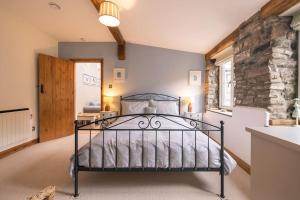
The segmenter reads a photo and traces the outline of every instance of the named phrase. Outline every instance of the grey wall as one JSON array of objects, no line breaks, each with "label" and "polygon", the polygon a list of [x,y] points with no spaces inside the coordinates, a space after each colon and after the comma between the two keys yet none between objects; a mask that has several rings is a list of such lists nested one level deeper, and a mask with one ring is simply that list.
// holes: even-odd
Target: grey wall
[{"label": "grey wall", "polygon": [[[203,93],[204,84],[200,88],[200,86],[189,86],[189,70],[199,70],[203,71],[202,82],[204,82],[205,59],[203,55],[199,54],[180,51],[166,49],[127,43],[126,50],[126,61],[121,61],[117,59],[117,48],[115,43],[87,43],[59,42],[59,57],[64,58],[104,58],[104,93],[108,92],[108,84],[112,83],[113,85],[113,94],[116,96],[145,92],[153,92],[166,94],[183,97],[188,96],[194,97],[195,101],[193,104],[194,111],[202,111],[204,103],[204,91]],[[126,83],[113,83],[113,70],[114,67],[122,67],[126,68]],[[116,101],[115,106],[117,105],[117,101]]]}]

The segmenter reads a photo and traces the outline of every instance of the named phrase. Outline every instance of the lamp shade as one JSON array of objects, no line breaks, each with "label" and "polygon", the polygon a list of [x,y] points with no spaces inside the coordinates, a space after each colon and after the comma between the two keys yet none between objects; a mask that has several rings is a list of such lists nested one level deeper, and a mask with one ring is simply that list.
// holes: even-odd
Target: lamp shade
[{"label": "lamp shade", "polygon": [[113,101],[113,97],[111,96],[104,96],[104,100],[103,98],[105,104],[111,104]]},{"label": "lamp shade", "polygon": [[105,24],[103,25],[111,27],[115,27],[119,26],[120,22],[119,17],[119,9],[118,5],[110,1],[102,1],[100,5],[99,14],[99,19],[100,23]]},{"label": "lamp shade", "polygon": [[183,99],[183,103],[187,105],[192,102],[192,101],[191,97],[184,97]]}]

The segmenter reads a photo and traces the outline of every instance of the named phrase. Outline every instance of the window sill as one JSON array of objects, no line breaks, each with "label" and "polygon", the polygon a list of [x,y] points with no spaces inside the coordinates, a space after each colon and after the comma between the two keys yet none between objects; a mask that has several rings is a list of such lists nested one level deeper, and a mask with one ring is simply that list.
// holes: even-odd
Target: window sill
[{"label": "window sill", "polygon": [[223,111],[219,109],[214,109],[216,110],[210,109],[208,111],[223,115],[230,117],[232,117],[232,112],[228,111]]}]

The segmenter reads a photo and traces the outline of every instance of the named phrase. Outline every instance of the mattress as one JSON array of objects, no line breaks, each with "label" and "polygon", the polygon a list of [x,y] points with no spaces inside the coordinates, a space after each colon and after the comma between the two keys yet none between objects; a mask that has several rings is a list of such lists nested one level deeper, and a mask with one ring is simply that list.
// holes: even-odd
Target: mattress
[{"label": "mattress", "polygon": [[[182,166],[185,168],[208,168],[220,168],[220,145],[200,131],[190,131],[191,125],[183,119],[178,117],[171,117],[161,118],[151,120],[152,127],[160,126],[159,130],[138,130],[134,131],[122,130],[105,130],[103,143],[103,131],[99,133],[91,140],[91,148],[88,143],[79,149],[79,166],[89,167],[89,155],[91,155],[91,168],[116,168],[140,168],[144,165],[144,168],[152,168],[156,167],[161,168],[181,168]],[[148,121],[143,117],[138,117],[134,119],[131,117],[122,117],[109,126],[114,129],[139,129],[143,126],[147,126]],[[236,166],[235,160],[225,151],[224,154],[224,170],[226,175],[230,173]],[[74,155],[71,158],[70,172],[71,176],[73,175]],[[104,160],[102,157],[103,144],[104,144]],[[171,130],[169,136],[169,132],[163,129]],[[196,134],[196,145],[195,142],[195,132]],[[154,122],[159,120],[159,124]],[[89,149],[92,149],[90,154]]]}]

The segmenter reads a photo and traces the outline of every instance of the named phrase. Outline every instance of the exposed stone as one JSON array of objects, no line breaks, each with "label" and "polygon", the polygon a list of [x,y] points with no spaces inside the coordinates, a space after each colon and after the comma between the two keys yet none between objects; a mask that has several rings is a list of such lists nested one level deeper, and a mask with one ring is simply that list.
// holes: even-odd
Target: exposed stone
[{"label": "exposed stone", "polygon": [[234,71],[236,84],[234,89],[235,105],[267,108],[270,112],[272,118],[285,118],[290,117],[289,112],[292,106],[292,99],[296,96],[297,72],[297,63],[296,59],[297,51],[296,49],[297,41],[296,33],[290,27],[291,18],[274,16],[265,19],[259,18],[261,17],[257,14],[239,26],[239,35],[234,45],[234,59],[235,67]]},{"label": "exposed stone", "polygon": [[267,43],[259,45],[252,50],[252,54],[254,54],[267,50],[269,50],[270,46],[270,41],[267,42]]},{"label": "exposed stone", "polygon": [[286,23],[285,24],[282,20],[281,22],[283,23],[277,22],[279,23],[274,23],[272,32],[271,37],[271,39],[275,38],[286,37],[288,33],[287,29],[288,31],[290,28],[290,22]]},{"label": "exposed stone", "polygon": [[214,108],[218,108],[219,106],[219,67],[215,65],[215,60],[210,60],[207,62],[206,69],[205,90],[206,96],[206,109]]},{"label": "exposed stone", "polygon": [[[287,118],[291,117],[291,111],[293,103],[292,99],[296,97],[297,75],[297,33],[290,28],[291,18],[287,17],[272,16],[265,19],[261,18],[258,12],[249,19],[240,25],[239,29],[239,33],[233,46],[234,58],[234,105],[265,108],[270,112],[272,118]],[[208,61],[206,69],[206,82],[205,80],[206,104],[206,108],[215,108],[219,106],[219,70],[214,61]]]},{"label": "exposed stone", "polygon": [[289,32],[287,35],[287,39],[292,40],[296,40],[297,35],[296,32]]},{"label": "exposed stone", "polygon": [[234,61],[236,63],[238,63],[245,60],[245,59],[250,58],[250,50],[245,50],[247,51],[240,52],[239,54],[235,54]]}]

